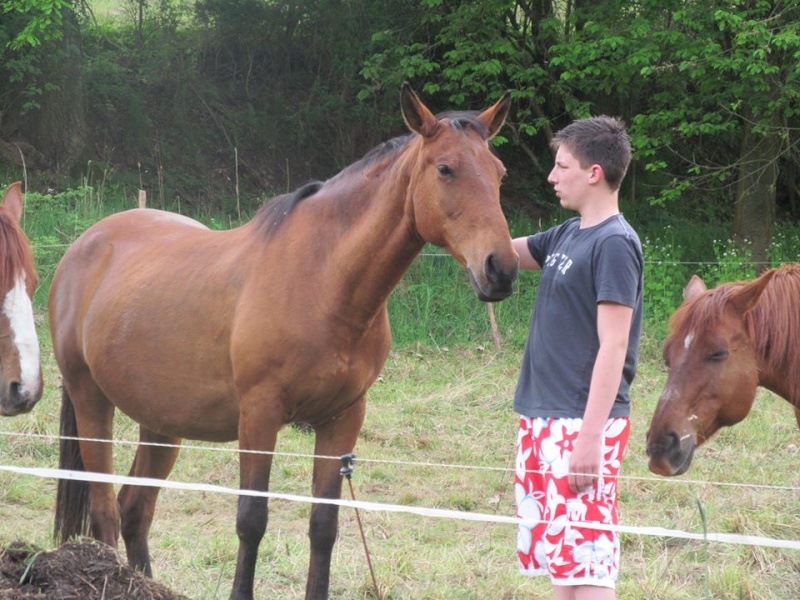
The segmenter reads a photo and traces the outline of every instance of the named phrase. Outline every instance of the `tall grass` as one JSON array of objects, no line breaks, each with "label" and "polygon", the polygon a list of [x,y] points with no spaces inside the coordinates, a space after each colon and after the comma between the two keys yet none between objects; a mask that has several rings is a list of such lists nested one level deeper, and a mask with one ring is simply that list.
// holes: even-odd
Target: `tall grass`
[{"label": "tall grass", "polygon": [[[358,458],[352,480],[358,501],[508,516],[514,516],[513,453],[517,423],[511,405],[519,358],[517,349],[410,347],[394,348],[378,382],[370,391],[366,420],[355,450]],[[779,539],[797,539],[800,534],[800,479],[797,430],[788,404],[762,390],[747,421],[722,433],[698,451],[689,475],[674,479],[656,478],[647,472],[643,435],[665,377],[656,362],[645,360],[633,388],[633,432],[626,455],[620,487],[621,520],[625,526],[757,535]],[[369,553],[386,600],[540,600],[552,597],[547,580],[528,580],[517,575],[514,552],[516,532],[512,525],[431,518],[379,510],[361,512]],[[622,562],[618,593],[619,600],[782,600],[800,598],[800,555],[797,551],[696,541],[626,532],[622,539]],[[160,582],[196,600],[227,599],[236,562],[235,497],[219,494],[166,489],[161,492],[151,535],[154,574]],[[272,500],[267,533],[261,545],[256,576],[257,598],[302,599],[308,562],[308,504]],[[27,434],[58,435],[58,377],[48,339],[44,336],[46,396],[31,414],[0,421],[1,430],[23,435],[0,435],[0,463],[24,467],[55,467],[58,441]],[[0,548],[17,539],[52,549],[51,528],[56,481],[0,472]],[[331,600],[366,600],[375,598],[353,509],[340,509],[340,532],[332,563]],[[238,467],[234,444],[215,445],[186,442],[170,480],[238,487]],[[281,433],[271,479],[271,491],[306,496],[310,494],[313,437],[289,427]],[[115,472],[126,474],[133,458],[133,446],[115,445]],[[133,441],[139,438],[134,424],[118,414],[114,438]]]}]

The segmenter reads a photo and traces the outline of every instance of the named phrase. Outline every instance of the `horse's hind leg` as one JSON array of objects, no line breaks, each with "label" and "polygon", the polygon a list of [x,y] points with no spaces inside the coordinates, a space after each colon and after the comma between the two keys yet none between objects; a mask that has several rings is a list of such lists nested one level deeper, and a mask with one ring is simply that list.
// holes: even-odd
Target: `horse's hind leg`
[{"label": "horse's hind leg", "polygon": [[[148,540],[149,532],[153,520],[156,503],[160,487],[136,486],[126,484],[121,488],[118,498],[121,516],[122,536],[125,544],[129,566],[142,572],[147,576],[152,577]],[[130,473],[130,477],[141,477],[166,479],[173,467],[178,456],[181,439],[157,434],[140,426],[140,441]],[[167,446],[154,446],[149,444],[164,444]]]},{"label": "horse's hind leg", "polygon": [[[341,495],[342,477],[340,470],[342,466],[341,461],[319,457],[330,456],[340,456],[352,452],[363,422],[365,411],[365,398],[363,397],[336,419],[316,429],[315,460],[313,474],[313,495],[317,498],[339,499]],[[309,570],[306,589],[306,600],[324,600],[328,598],[331,556],[338,532],[338,506],[331,504],[320,504],[314,503],[311,510],[309,534],[311,548]]]},{"label": "horse's hind leg", "polygon": [[[65,386],[72,401],[76,419],[78,436],[82,438],[79,442],[81,456],[85,471],[106,474],[113,474],[113,448],[109,440],[113,440],[113,420],[115,408],[101,392],[87,371],[69,373],[69,380],[65,379]],[[91,535],[98,540],[116,548],[119,535],[119,514],[113,484],[103,482],[90,482],[89,487],[89,523]],[[90,441],[90,439],[105,440],[109,441]]]}]

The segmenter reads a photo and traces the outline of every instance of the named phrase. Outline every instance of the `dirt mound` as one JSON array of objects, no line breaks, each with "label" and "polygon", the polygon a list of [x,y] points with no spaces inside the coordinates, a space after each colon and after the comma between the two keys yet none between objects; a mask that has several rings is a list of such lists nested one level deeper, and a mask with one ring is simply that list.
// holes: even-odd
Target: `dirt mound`
[{"label": "dirt mound", "polygon": [[185,596],[173,593],[162,585],[132,570],[110,546],[90,541],[75,541],[64,544],[55,551],[46,552],[23,542],[16,542],[0,551],[0,600],[190,600]]}]

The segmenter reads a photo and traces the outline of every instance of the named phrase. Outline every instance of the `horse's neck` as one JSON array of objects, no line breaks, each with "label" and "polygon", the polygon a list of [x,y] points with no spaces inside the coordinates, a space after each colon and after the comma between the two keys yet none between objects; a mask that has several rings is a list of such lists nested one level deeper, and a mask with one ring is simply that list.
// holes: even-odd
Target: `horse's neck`
[{"label": "horse's neck", "polygon": [[369,173],[346,173],[328,182],[312,196],[301,201],[275,233],[273,239],[265,242],[263,234],[252,222],[241,230],[253,242],[240,245],[244,253],[265,252],[258,260],[247,262],[251,264],[280,264],[285,266],[286,285],[307,287],[320,310],[337,319],[345,319],[354,329],[365,328],[384,309],[388,298],[424,245],[414,226],[413,217],[406,206],[410,178],[404,175],[407,171],[392,164],[386,168]]},{"label": "horse's neck", "polygon": [[[800,364],[797,359],[788,358],[782,361],[776,356],[770,357],[765,355],[764,350],[768,349],[776,351],[769,345],[760,344],[756,339],[750,339],[755,348],[757,364],[759,386],[763,387],[783,398],[800,410]],[[766,333],[769,329],[768,325],[758,320],[755,312],[750,312],[751,318],[748,325],[752,338]],[[792,349],[784,346],[779,355],[792,354]],[[800,425],[800,413],[797,420]],[[790,344],[794,344],[793,340]]]},{"label": "horse's neck", "polygon": [[[336,271],[336,280],[340,286],[340,297],[352,308],[356,308],[366,313],[380,310],[394,288],[402,278],[425,244],[415,230],[412,213],[407,206],[409,182],[402,169],[394,169],[385,173],[371,184],[338,188],[339,184],[332,186],[330,192],[338,197],[330,199],[331,208],[335,211],[345,210],[349,215],[346,226],[335,232],[327,267]],[[335,205],[347,203],[347,208],[339,208]]]}]

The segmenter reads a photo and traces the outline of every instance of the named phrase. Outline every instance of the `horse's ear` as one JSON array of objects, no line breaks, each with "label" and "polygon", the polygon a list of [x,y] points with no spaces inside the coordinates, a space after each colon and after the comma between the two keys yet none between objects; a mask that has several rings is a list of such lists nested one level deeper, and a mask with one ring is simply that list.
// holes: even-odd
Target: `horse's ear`
[{"label": "horse's ear", "polygon": [[511,104],[511,95],[510,91],[506,91],[500,100],[491,107],[487,109],[476,118],[485,128],[488,134],[486,138],[491,139],[497,134],[504,124],[509,112]]},{"label": "horse's ear", "polygon": [[683,294],[684,300],[688,300],[697,296],[707,291],[707,287],[702,279],[698,275],[693,275],[683,290]]},{"label": "horse's ear", "polygon": [[412,88],[409,82],[404,82],[401,87],[401,92],[400,97],[402,114],[405,122],[411,130],[425,137],[431,136],[435,131],[437,120],[433,114],[420,100]]},{"label": "horse's ear", "polygon": [[729,301],[739,313],[744,314],[753,308],[777,271],[772,269],[767,271],[755,280],[739,287],[731,296]]},{"label": "horse's ear", "polygon": [[15,182],[8,187],[3,198],[2,205],[17,224],[20,222],[23,210],[24,203],[21,192],[22,185],[21,182]]}]

